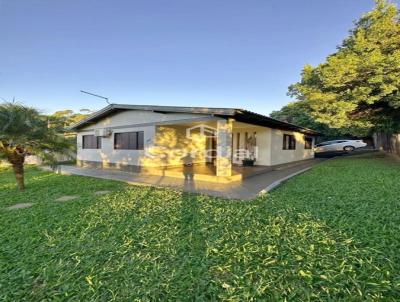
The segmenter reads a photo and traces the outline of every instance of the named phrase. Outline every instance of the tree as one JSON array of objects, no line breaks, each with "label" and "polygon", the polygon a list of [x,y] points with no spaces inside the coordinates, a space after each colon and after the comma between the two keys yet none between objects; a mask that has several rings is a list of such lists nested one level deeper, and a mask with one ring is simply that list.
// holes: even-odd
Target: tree
[{"label": "tree", "polygon": [[27,155],[35,154],[46,160],[51,160],[53,157],[53,152],[61,152],[68,148],[68,144],[65,140],[63,136],[47,126],[47,122],[45,117],[39,114],[38,110],[13,102],[7,102],[0,105],[0,157],[4,158],[12,165],[19,190],[24,190],[24,162]]},{"label": "tree", "polygon": [[338,129],[334,129],[330,128],[325,124],[316,122],[311,113],[312,111],[308,102],[304,101],[298,101],[296,102],[292,102],[277,111],[273,111],[270,115],[272,118],[293,124],[304,127],[312,129],[323,134],[323,139],[331,139],[343,136],[349,135],[347,132],[342,132]]},{"label": "tree", "polygon": [[328,56],[325,62],[315,67],[306,64],[302,72],[301,81],[289,87],[289,94],[308,104],[311,116],[319,123],[325,124],[333,128],[344,129],[355,134],[366,134],[372,130],[383,129],[387,131],[397,131],[400,127],[400,30],[399,11],[395,5],[383,0],[377,0],[374,10],[364,15],[355,23],[355,27],[334,54]]},{"label": "tree", "polygon": [[57,111],[54,113],[48,116],[48,123],[49,127],[56,128],[59,132],[65,131],[65,128],[82,120],[92,113],[90,110],[86,109],[81,109],[79,113],[77,113],[72,110],[67,109],[65,110]]}]

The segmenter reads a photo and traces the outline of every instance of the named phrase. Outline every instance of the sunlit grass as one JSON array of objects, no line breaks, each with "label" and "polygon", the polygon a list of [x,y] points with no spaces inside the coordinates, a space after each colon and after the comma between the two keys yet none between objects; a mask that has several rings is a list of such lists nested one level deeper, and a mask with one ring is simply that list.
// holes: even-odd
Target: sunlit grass
[{"label": "sunlit grass", "polygon": [[[11,171],[3,170],[0,177],[0,207],[28,201],[36,204],[32,208],[15,211],[0,210],[0,301],[35,301],[50,300],[73,301],[201,301],[225,300],[230,301],[330,300],[334,301],[397,300],[400,294],[400,214],[400,185],[400,165],[383,158],[361,157],[328,161],[308,172],[295,178],[267,196],[248,202],[226,200],[149,187],[127,187],[121,183],[74,176],[61,176],[30,169],[27,175],[27,191],[22,193],[16,192]],[[63,203],[53,202],[61,195],[80,195],[78,200]],[[95,191],[106,189],[114,192],[104,196],[94,196]]]}]

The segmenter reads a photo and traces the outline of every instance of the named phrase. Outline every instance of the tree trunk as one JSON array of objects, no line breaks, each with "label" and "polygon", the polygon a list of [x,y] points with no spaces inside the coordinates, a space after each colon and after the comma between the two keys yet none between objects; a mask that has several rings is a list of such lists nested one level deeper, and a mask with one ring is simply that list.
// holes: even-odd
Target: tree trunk
[{"label": "tree trunk", "polygon": [[11,163],[13,168],[17,184],[19,190],[22,191],[25,189],[24,178],[24,164],[25,156],[17,153],[14,153],[8,157],[9,162]]}]

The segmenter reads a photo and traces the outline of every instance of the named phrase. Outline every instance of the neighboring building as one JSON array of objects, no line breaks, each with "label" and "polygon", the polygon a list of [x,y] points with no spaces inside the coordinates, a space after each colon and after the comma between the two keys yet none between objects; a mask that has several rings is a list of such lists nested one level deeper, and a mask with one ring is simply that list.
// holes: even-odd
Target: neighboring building
[{"label": "neighboring building", "polygon": [[71,127],[77,134],[77,164],[81,166],[116,168],[136,172],[180,177],[187,176],[177,167],[192,166],[194,178],[222,182],[240,180],[245,173],[239,172],[244,158],[254,160],[255,167],[245,167],[248,171],[290,162],[314,158],[313,148],[315,137],[318,133],[312,130],[273,119],[263,115],[240,109],[228,108],[180,107],[167,106],[130,105],[111,104]]}]

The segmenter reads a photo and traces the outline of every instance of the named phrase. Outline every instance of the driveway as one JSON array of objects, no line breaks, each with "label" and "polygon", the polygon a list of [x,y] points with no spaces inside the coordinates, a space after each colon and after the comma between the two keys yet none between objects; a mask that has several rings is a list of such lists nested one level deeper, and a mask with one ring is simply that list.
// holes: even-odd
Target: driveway
[{"label": "driveway", "polygon": [[317,153],[315,153],[315,157],[318,158],[330,158],[338,156],[350,156],[357,155],[374,152],[378,152],[380,150],[375,149],[372,147],[366,147],[362,148],[359,148],[351,152],[343,151],[329,151]]}]

